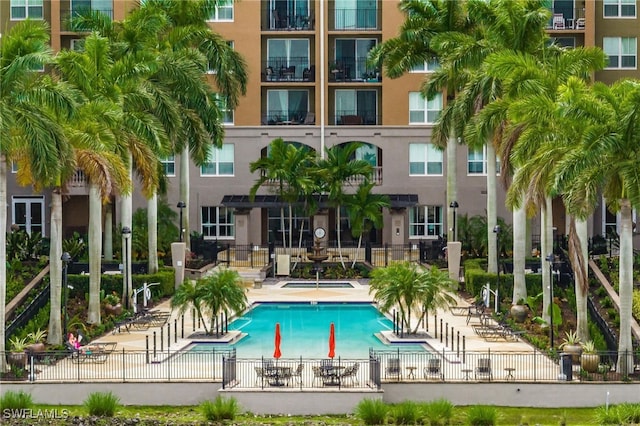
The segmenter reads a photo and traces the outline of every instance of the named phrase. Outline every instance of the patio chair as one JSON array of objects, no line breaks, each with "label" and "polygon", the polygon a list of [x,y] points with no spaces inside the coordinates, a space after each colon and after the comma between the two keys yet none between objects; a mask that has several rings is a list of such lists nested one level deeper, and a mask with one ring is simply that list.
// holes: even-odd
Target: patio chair
[{"label": "patio chair", "polygon": [[316,382],[316,380],[319,380],[321,384],[322,382],[323,384],[323,379],[324,379],[321,368],[320,366],[312,366],[312,370],[314,375],[313,380],[312,386],[315,386]]},{"label": "patio chair", "polygon": [[350,383],[352,386],[359,385],[359,381],[357,377],[357,375],[359,368],[359,363],[355,362],[354,364],[345,368],[341,375],[342,382],[344,385],[344,379],[348,379]]},{"label": "patio chair", "polygon": [[561,14],[555,14],[554,13],[552,22],[553,28],[554,30],[565,29],[565,22],[564,15],[560,13]]},{"label": "patio chair", "polygon": [[475,376],[476,380],[480,379],[484,379],[488,378],[490,382],[492,380],[492,376],[491,359],[489,358],[480,358],[477,365],[475,369]]},{"label": "patio chair", "polygon": [[390,358],[389,361],[388,365],[385,370],[385,377],[392,377],[399,378],[401,373],[400,364],[400,359],[398,358]]},{"label": "patio chair", "polygon": [[258,386],[262,386],[263,382],[264,384],[265,376],[264,369],[260,367],[255,367],[256,377],[255,385]]},{"label": "patio chair", "polygon": [[438,358],[431,358],[428,361],[428,365],[424,369],[424,375],[425,379],[433,378],[437,378],[444,381],[444,376],[441,367],[441,360]]},{"label": "patio chair", "polygon": [[296,379],[298,384],[298,385],[302,385],[302,373],[304,368],[304,364],[303,363],[299,363],[297,367],[291,374],[291,379]]}]

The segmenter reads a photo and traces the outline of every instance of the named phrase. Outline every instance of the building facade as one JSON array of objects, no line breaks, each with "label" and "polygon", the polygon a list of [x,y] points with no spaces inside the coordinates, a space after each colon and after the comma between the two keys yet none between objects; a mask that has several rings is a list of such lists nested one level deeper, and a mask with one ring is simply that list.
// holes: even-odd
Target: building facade
[{"label": "building facade", "polygon": [[[390,79],[365,64],[368,51],[374,46],[397,35],[404,18],[395,0],[255,0],[220,5],[209,22],[213,30],[224,36],[247,60],[249,79],[247,93],[235,110],[226,112],[226,134],[223,148],[211,150],[210,161],[203,167],[190,166],[191,193],[188,209],[190,228],[208,239],[228,240],[240,244],[263,244],[280,239],[279,209],[266,188],[255,201],[247,196],[258,175],[249,173],[249,164],[267,154],[268,144],[276,138],[310,147],[321,155],[332,146],[357,142],[362,143],[355,157],[368,160],[374,168],[375,193],[390,195],[391,208],[384,211],[384,227],[371,234],[374,243],[400,244],[439,239],[453,225],[446,223],[446,155],[431,144],[432,127],[444,103],[442,95],[432,100],[423,99],[417,90],[434,65],[428,63],[397,79]],[[637,63],[638,39],[640,32],[637,0],[549,0],[553,14],[547,31],[558,43],[569,46],[600,46],[609,56],[609,66],[595,76],[608,84],[622,77],[640,78]],[[121,21],[136,2],[127,0],[0,0],[0,24],[6,28],[27,17],[50,22],[53,50],[73,49],[84,34],[69,31],[68,16],[80,8],[92,8]],[[486,152],[460,145],[456,162],[458,178],[458,215],[486,215]],[[36,194],[30,188],[18,187],[10,176],[8,226],[13,224],[48,235],[48,193]],[[70,185],[70,193],[64,204],[63,226],[66,237],[74,231],[85,233],[88,221],[88,191],[81,176]],[[305,230],[318,226],[327,227],[329,240],[335,240],[337,226],[332,213],[324,211],[310,219],[297,212],[296,222],[305,221]],[[602,234],[617,225],[617,218],[602,204],[590,222],[590,235]],[[169,184],[168,203],[174,207],[178,202],[179,157],[164,159]],[[554,226],[564,235],[568,226],[559,199],[554,203]],[[511,223],[511,212],[504,206],[505,190],[498,188],[498,216]],[[539,217],[534,217],[531,226],[534,244],[539,230]],[[142,196],[134,198],[134,209],[147,207]],[[119,221],[117,203],[112,203],[114,223]],[[349,225],[346,219],[341,225],[347,241]],[[311,232],[306,230],[302,238],[311,240]]]}]

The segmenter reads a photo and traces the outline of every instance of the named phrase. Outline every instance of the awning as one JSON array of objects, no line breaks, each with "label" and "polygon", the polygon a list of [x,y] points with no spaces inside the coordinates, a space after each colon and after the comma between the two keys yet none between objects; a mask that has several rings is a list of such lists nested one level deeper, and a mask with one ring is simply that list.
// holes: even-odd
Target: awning
[{"label": "awning", "polygon": [[[248,195],[225,195],[222,200],[221,204],[226,207],[242,209],[255,208],[279,208],[288,205],[288,203],[281,201],[278,195],[269,194],[271,195],[256,195],[252,202]],[[390,208],[395,209],[410,207],[414,206],[418,204],[418,194],[387,194],[390,202]],[[331,207],[326,195],[318,195],[316,199],[320,208]],[[303,204],[303,200],[299,200],[297,204]]]}]

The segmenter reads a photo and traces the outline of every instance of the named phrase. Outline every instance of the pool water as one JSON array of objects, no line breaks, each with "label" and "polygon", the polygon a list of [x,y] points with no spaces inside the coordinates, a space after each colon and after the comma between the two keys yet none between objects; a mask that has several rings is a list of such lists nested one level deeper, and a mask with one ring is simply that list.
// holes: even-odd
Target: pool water
[{"label": "pool water", "polygon": [[[282,358],[326,358],[328,355],[330,322],[335,324],[336,357],[353,358],[367,358],[370,348],[377,350],[426,351],[425,347],[418,344],[408,344],[388,345],[381,342],[374,334],[384,330],[393,330],[393,323],[380,313],[374,305],[362,303],[320,303],[316,304],[288,303],[264,303],[256,306],[241,317],[229,324],[229,330],[239,330],[248,335],[233,345],[239,358],[272,357],[274,352],[275,324],[280,323]],[[198,342],[192,350],[206,350],[212,346]]]}]

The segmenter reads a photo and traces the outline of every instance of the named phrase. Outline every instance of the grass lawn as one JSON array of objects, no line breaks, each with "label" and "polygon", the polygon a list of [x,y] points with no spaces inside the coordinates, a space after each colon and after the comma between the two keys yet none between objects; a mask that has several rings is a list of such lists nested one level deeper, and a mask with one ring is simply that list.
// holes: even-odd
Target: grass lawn
[{"label": "grass lawn", "polygon": [[[14,419],[7,421],[6,411],[3,415],[3,423],[10,425],[55,425],[80,424],[70,418],[76,417],[85,419],[84,425],[131,425],[133,418],[136,425],[194,425],[207,424],[199,406],[122,406],[118,408],[113,418],[98,418],[88,419],[87,410],[82,406],[51,406],[37,405],[32,411],[34,416],[40,410],[59,415],[63,414],[71,417],[57,420],[30,418],[20,420]],[[575,425],[585,425],[594,424],[596,408],[533,408],[497,407],[499,414],[499,419],[497,425],[538,425],[542,426]],[[236,425],[303,425],[308,426],[323,425],[363,425],[364,423],[353,415],[319,416],[256,416],[252,414],[245,413],[226,423]],[[456,407],[452,425],[466,425],[466,407]]]}]

